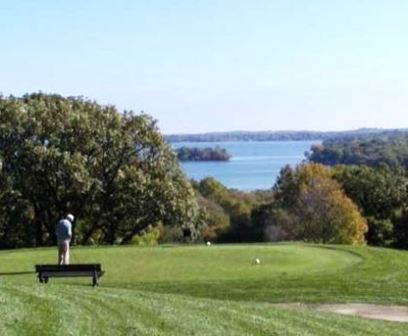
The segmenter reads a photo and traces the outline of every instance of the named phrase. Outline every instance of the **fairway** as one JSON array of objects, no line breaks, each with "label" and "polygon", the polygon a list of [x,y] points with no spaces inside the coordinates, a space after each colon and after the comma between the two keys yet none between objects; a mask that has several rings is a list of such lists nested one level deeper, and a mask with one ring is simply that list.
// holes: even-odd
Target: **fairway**
[{"label": "fairway", "polygon": [[[386,322],[320,312],[307,308],[294,310],[275,306],[274,303],[298,302],[314,304],[352,302],[408,305],[407,272],[408,252],[375,248],[294,244],[266,244],[238,245],[134,247],[72,247],[72,263],[101,262],[106,272],[99,288],[90,288],[88,279],[51,279],[48,285],[39,284],[33,272],[33,265],[39,263],[55,263],[56,251],[52,248],[14,250],[0,252],[0,315],[0,334],[15,335],[93,334],[96,329],[99,334],[137,335],[186,334],[208,335],[243,334],[266,335],[327,335],[329,330],[331,335],[407,335],[408,323]],[[254,258],[260,258],[260,264],[254,265]]]}]

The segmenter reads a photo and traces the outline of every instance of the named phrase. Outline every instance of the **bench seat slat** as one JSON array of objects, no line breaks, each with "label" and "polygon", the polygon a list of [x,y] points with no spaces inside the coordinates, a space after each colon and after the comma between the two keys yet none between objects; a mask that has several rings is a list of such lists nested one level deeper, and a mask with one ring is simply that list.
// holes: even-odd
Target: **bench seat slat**
[{"label": "bench seat slat", "polygon": [[46,264],[42,265],[36,265],[35,267],[37,272],[42,271],[88,271],[92,270],[101,271],[101,264],[81,264],[59,265],[49,264]]},{"label": "bench seat slat", "polygon": [[[76,271],[62,272],[44,271],[40,274],[44,277],[91,277],[95,274],[92,272]],[[103,273],[104,272],[97,272],[98,277],[100,277]]]}]

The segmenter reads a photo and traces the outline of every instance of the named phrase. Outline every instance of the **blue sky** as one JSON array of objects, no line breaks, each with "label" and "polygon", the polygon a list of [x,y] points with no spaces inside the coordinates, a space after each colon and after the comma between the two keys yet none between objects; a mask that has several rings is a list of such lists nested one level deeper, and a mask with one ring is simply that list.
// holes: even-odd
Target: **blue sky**
[{"label": "blue sky", "polygon": [[0,57],[0,93],[16,95],[36,91],[85,96],[103,103],[117,105],[120,109],[143,110],[158,119],[160,128],[166,133],[189,133],[232,130],[286,130],[291,129],[338,130],[365,127],[395,128],[408,126],[408,1],[344,0],[340,1],[318,0],[253,1],[207,0],[174,1],[170,0],[131,1],[21,0],[17,1],[2,1],[0,9],[1,50]]}]

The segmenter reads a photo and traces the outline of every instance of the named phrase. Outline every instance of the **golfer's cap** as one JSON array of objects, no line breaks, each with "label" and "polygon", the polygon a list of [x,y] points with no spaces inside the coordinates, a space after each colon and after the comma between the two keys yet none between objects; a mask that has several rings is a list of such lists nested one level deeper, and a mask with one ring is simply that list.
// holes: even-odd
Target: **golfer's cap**
[{"label": "golfer's cap", "polygon": [[75,221],[74,220],[74,216],[72,214],[68,214],[67,217],[67,219],[71,222]]}]

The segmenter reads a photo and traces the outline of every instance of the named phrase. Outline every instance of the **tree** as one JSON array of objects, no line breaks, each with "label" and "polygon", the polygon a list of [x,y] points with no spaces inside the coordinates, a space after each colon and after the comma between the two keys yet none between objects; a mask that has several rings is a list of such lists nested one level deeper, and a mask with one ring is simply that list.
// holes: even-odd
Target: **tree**
[{"label": "tree", "polygon": [[198,197],[200,207],[203,211],[203,223],[201,230],[201,237],[205,240],[215,240],[230,227],[230,218],[229,216],[220,205],[215,202],[200,195]]},{"label": "tree", "polygon": [[406,206],[408,201],[408,180],[405,171],[402,167],[398,167],[390,168],[385,166],[374,168],[362,165],[358,166],[348,166],[342,165],[333,167],[334,178],[341,184],[344,191],[356,204],[367,219],[369,229],[367,233],[366,238],[369,244],[387,246],[393,242],[393,221]]},{"label": "tree", "polygon": [[360,214],[356,205],[345,195],[340,186],[332,177],[331,171],[322,165],[313,163],[300,165],[295,168],[285,167],[282,171],[274,188],[275,192],[275,200],[267,206],[263,206],[261,217],[258,213],[258,225],[264,228],[266,239],[278,240],[283,239],[290,239],[326,243],[361,244],[365,243],[364,234],[367,229],[366,221]]},{"label": "tree", "polygon": [[254,226],[251,217],[251,213],[253,209],[269,197],[267,192],[263,193],[249,193],[228,189],[218,181],[211,177],[202,179],[199,183],[194,183],[196,189],[200,200],[200,204],[205,214],[204,222],[207,223],[202,227],[206,230],[202,233],[210,238],[225,242],[261,241],[262,237]]},{"label": "tree", "polygon": [[393,168],[385,167],[374,168],[363,165],[355,166],[349,166],[341,165],[333,168],[333,176],[342,186],[346,193],[363,211],[366,216],[373,216],[380,219],[387,219],[391,217],[395,209],[403,207],[407,203],[408,180],[405,176],[405,170],[401,168]]},{"label": "tree", "polygon": [[[119,113],[114,106],[102,106],[86,99],[75,97],[64,98],[58,95],[47,95],[40,93],[16,97],[0,97],[0,142],[1,174],[8,182],[8,187],[28,209],[27,222],[11,223],[11,210],[6,210],[1,216],[5,225],[21,225],[32,227],[35,234],[34,246],[54,243],[54,224],[58,218],[69,212],[75,213],[78,220],[74,231],[76,241],[85,244],[92,242],[109,243],[129,243],[133,236],[150,225],[160,222],[166,225],[189,225],[195,222],[198,212],[194,192],[179,166],[174,153],[164,140],[157,127],[156,121],[145,114],[136,115],[131,112]],[[26,246],[31,244],[25,240]]]},{"label": "tree", "polygon": [[408,249],[408,209],[404,209],[404,210],[401,215],[395,221],[393,228],[394,246],[398,247],[399,248]]}]

